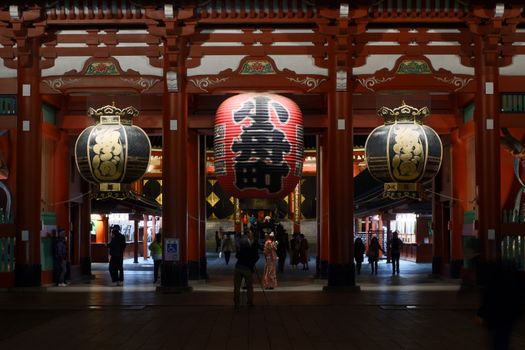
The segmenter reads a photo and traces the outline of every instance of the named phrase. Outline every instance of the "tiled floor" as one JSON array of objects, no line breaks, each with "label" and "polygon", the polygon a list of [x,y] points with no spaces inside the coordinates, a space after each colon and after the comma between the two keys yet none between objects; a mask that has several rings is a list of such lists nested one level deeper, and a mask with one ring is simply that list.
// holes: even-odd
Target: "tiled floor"
[{"label": "tiled floor", "polygon": [[[429,277],[430,266],[403,262],[400,276],[391,277],[388,265],[382,262],[378,277],[366,274],[356,277],[362,292],[322,292],[326,281],[313,279],[313,266],[307,271],[287,269],[284,275],[279,275],[279,287],[272,291],[263,291],[260,287],[256,288],[255,307],[234,310],[232,306],[232,277],[234,258],[227,267],[211,253],[208,260],[210,277],[209,282],[191,281],[194,292],[178,294],[157,294],[153,285],[151,267],[148,263],[126,265],[125,285],[121,287],[110,286],[107,265],[93,265],[96,278],[89,283],[75,281],[70,286],[61,288],[53,286],[39,289],[13,291],[0,293],[0,349],[221,349],[488,349],[486,329],[473,322],[479,298],[476,292],[459,292],[459,281]],[[522,321],[513,333],[513,349],[525,349],[525,325]],[[262,263],[257,269],[262,272]]]}]

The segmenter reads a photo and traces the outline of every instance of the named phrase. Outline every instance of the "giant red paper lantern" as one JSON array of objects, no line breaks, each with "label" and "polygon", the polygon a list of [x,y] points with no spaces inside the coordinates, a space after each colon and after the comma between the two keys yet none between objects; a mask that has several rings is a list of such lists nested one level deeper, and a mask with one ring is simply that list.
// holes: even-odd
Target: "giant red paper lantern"
[{"label": "giant red paper lantern", "polygon": [[216,114],[215,123],[214,148],[215,154],[215,174],[222,188],[229,194],[238,198],[281,198],[292,192],[300,179],[302,170],[304,147],[302,114],[296,103],[289,99],[280,95],[263,93],[244,93],[227,99],[219,107]]}]

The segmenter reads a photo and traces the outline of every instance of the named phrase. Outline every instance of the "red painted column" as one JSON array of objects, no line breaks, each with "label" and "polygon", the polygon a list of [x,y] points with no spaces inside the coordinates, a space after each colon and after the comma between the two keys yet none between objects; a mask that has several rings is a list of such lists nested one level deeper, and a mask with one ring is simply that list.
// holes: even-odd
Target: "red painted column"
[{"label": "red painted column", "polygon": [[475,72],[477,79],[477,92],[474,118],[475,126],[475,136],[477,203],[478,213],[477,217],[478,223],[478,234],[481,258],[485,261],[495,261],[500,255],[500,244],[501,240],[500,231],[501,216],[500,199],[500,144],[499,140],[500,134],[498,103],[499,91],[498,83],[499,77],[499,70],[495,62],[491,62],[494,58],[484,51],[484,41],[478,38],[476,47],[477,51],[476,55],[477,61]]},{"label": "red painted column", "polygon": [[[143,242],[143,259],[146,260],[148,259],[148,252],[149,254],[148,245],[148,240],[147,242],[148,234],[148,229],[149,215],[144,214],[143,217],[144,224],[143,237],[142,236]],[[154,227],[152,227],[152,235],[154,235]]]},{"label": "red painted column", "polygon": [[138,263],[139,242],[139,222],[141,218],[142,217],[138,214],[134,214],[133,216],[134,224],[133,245],[133,251],[134,263]]},{"label": "red painted column", "polygon": [[[87,182],[81,179],[81,190],[84,195],[83,200],[80,205],[79,214],[79,227],[73,232],[75,242],[78,242],[77,245],[79,252],[78,256],[82,275],[92,277],[91,270],[91,199],[89,194],[91,185]],[[106,231],[106,238],[108,229],[107,225],[108,223],[106,216],[103,220]]]},{"label": "red painted column", "polygon": [[[187,238],[187,216],[188,212],[187,197],[187,153],[187,97],[184,91],[185,81],[185,69],[166,67],[165,74],[173,71],[176,75],[176,87],[169,90],[165,78],[163,100],[164,104],[163,115],[163,186],[162,190],[163,200],[163,244],[164,248],[161,281],[161,289],[188,289],[188,261]],[[171,261],[166,259],[167,240],[178,239],[179,261]],[[170,55],[166,53],[166,65]]]},{"label": "red painted column", "polygon": [[451,138],[452,185],[452,197],[456,199],[451,202],[452,207],[451,210],[451,274],[455,277],[459,277],[459,272],[460,268],[463,264],[463,233],[464,215],[465,211],[470,210],[467,195],[467,179],[473,178],[472,169],[468,169],[466,160],[468,156],[465,147],[465,143],[459,130],[456,130],[451,133]]},{"label": "red painted column", "polygon": [[60,132],[60,137],[57,143],[54,158],[55,177],[54,182],[55,184],[53,200],[55,204],[54,211],[55,209],[57,220],[57,226],[65,229],[68,233],[70,230],[70,225],[68,201],[69,197],[69,162],[70,158],[69,151],[69,136],[64,132]]},{"label": "red painted column", "polygon": [[206,213],[206,190],[207,186],[206,167],[206,149],[205,136],[203,135],[199,137],[200,144],[199,151],[199,191],[198,196],[199,218],[199,255],[200,279],[208,279],[206,249],[206,222],[207,218]]},{"label": "red painted column", "polygon": [[330,250],[329,239],[330,201],[330,197],[329,174],[330,174],[329,161],[328,133],[326,130],[319,138],[319,143],[317,151],[318,158],[317,161],[317,190],[319,201],[318,219],[319,224],[318,237],[318,262],[317,275],[321,278],[328,278],[328,270]]},{"label": "red painted column", "polygon": [[156,229],[157,218],[156,215],[152,215],[152,234],[151,241],[154,241],[156,237],[157,232]]},{"label": "red painted column", "polygon": [[189,280],[199,280],[199,202],[199,145],[198,133],[194,130],[188,130],[188,141],[187,145],[188,149],[187,166],[187,191],[188,213],[188,264]]},{"label": "red painted column", "polygon": [[[352,115],[351,70],[344,71],[341,77],[336,77],[336,70],[349,68],[339,68],[335,55],[341,59],[347,58],[333,46],[330,79],[334,82],[329,98],[328,124],[330,167],[329,181],[330,185],[330,206],[329,237],[330,251],[328,271],[328,288],[355,287],[355,271],[353,257],[353,201],[351,200],[354,196],[353,181],[347,181],[353,178],[353,122]],[[344,84],[340,84],[340,80],[344,80]]]},{"label": "red painted column", "polygon": [[15,205],[16,247],[15,286],[41,286],[41,281],[40,241],[41,221],[41,177],[42,171],[41,167],[42,139],[42,102],[40,92],[40,82],[41,72],[39,66],[40,59],[39,54],[40,42],[38,38],[26,39],[26,46],[18,48],[19,55],[18,60],[18,82],[17,97],[18,105],[17,128],[17,176]]}]

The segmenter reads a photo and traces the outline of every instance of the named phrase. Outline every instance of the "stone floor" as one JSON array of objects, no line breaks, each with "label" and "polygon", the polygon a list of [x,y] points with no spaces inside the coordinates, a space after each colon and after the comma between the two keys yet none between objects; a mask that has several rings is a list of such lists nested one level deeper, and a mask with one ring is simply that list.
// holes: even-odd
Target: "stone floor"
[{"label": "stone floor", "polygon": [[[369,265],[364,265],[363,274],[357,277],[361,292],[323,292],[326,281],[314,279],[312,262],[309,271],[292,270],[287,266],[285,273],[279,276],[279,287],[271,291],[264,291],[256,278],[255,307],[236,310],[232,307],[232,277],[234,258],[227,267],[215,254],[208,254],[210,280],[206,281],[190,281],[193,292],[178,294],[157,293],[152,282],[151,262],[140,259],[139,264],[126,261],[125,286],[111,286],[106,264],[93,264],[95,279],[89,282],[77,281],[66,287],[45,286],[41,288],[18,289],[0,292],[0,349],[215,349],[473,349],[489,349],[486,329],[474,321],[479,300],[477,291],[462,291],[458,280],[430,277],[430,265],[401,262],[401,276],[391,276],[388,263],[380,262],[380,273],[376,276],[369,275]],[[525,349],[525,321],[513,331],[512,349]],[[257,269],[262,272],[262,261]]]}]

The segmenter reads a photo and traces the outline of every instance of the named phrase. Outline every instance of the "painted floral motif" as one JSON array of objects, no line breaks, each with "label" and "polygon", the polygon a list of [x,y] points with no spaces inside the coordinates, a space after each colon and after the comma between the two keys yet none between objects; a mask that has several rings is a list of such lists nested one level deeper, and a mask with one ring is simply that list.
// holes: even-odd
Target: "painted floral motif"
[{"label": "painted floral motif", "polygon": [[119,75],[119,73],[114,63],[110,62],[94,62],[96,63],[91,63],[86,70],[85,76],[86,75]]},{"label": "painted floral motif", "polygon": [[431,72],[430,68],[426,62],[421,60],[405,60],[400,63],[400,64],[398,69],[396,73],[399,74],[430,74]]},{"label": "painted floral motif", "polygon": [[250,60],[245,62],[240,72],[240,74],[245,74],[247,75],[252,74],[276,74],[276,73],[269,61],[263,60]]}]

